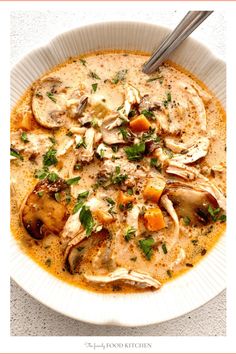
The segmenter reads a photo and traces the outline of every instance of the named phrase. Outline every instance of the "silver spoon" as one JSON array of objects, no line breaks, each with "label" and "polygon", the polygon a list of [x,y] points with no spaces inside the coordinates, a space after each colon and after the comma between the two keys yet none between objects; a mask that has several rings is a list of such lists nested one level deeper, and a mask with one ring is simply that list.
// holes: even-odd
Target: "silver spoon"
[{"label": "silver spoon", "polygon": [[189,11],[187,14],[175,29],[162,43],[159,47],[153,54],[149,60],[143,65],[142,71],[147,74],[150,74],[156,70],[176,47],[180,45],[213,11]]}]

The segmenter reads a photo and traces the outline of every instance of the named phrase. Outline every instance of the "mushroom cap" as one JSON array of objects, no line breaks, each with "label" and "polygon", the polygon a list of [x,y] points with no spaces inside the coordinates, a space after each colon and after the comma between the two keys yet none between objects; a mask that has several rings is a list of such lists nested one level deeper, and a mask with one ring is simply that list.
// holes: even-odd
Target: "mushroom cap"
[{"label": "mushroom cap", "polygon": [[44,238],[47,234],[52,233],[58,235],[63,228],[69,215],[66,206],[61,202],[56,201],[54,194],[63,191],[69,186],[63,181],[65,180],[60,179],[53,183],[51,183],[46,179],[41,181],[36,185],[31,193],[27,197],[21,208],[21,218],[23,225],[31,237],[39,240]]},{"label": "mushroom cap", "polygon": [[209,205],[214,208],[218,208],[218,203],[214,196],[208,192],[197,188],[197,187],[178,182],[173,182],[168,185],[164,193],[168,195],[168,197],[172,202],[178,216],[181,217],[189,217],[192,225],[199,225],[208,224],[211,220],[210,215],[208,211]]},{"label": "mushroom cap", "polygon": [[41,125],[46,128],[59,128],[64,125],[67,113],[62,102],[60,95],[62,92],[61,88],[62,84],[61,80],[55,77],[46,77],[38,82],[36,86],[33,94],[32,103],[32,110],[35,118],[37,122]]}]

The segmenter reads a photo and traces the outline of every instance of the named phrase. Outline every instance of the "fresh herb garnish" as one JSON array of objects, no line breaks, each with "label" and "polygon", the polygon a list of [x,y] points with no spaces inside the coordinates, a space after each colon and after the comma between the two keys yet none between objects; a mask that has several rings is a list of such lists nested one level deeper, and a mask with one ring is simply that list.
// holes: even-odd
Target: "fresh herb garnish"
[{"label": "fresh herb garnish", "polygon": [[39,191],[38,193],[37,191],[37,195],[40,197],[42,197],[44,193],[43,191]]},{"label": "fresh herb garnish", "polygon": [[97,90],[98,85],[99,84],[95,83],[93,84],[92,85],[92,91],[95,93]]},{"label": "fresh herb garnish", "polygon": [[150,166],[154,168],[158,171],[161,172],[162,170],[162,165],[157,158],[151,158],[150,161]]},{"label": "fresh herb garnish", "polygon": [[59,192],[56,192],[54,195],[56,201],[59,202],[61,201],[61,196]]},{"label": "fresh herb garnish", "polygon": [[145,81],[148,82],[152,82],[158,80],[159,80],[160,84],[164,83],[163,82],[163,77],[153,77],[155,78],[151,78]]},{"label": "fresh herb garnish", "polygon": [[36,179],[37,178],[41,180],[45,178],[46,178],[49,173],[49,171],[47,167],[45,167],[39,170],[36,170],[34,175]]},{"label": "fresh herb garnish", "polygon": [[146,238],[146,239],[139,240],[139,246],[143,252],[147,260],[150,260],[153,253],[153,250],[154,240],[151,236],[150,238]]},{"label": "fresh herb garnish", "polygon": [[74,170],[81,170],[82,169],[82,165],[80,164],[75,164],[74,166]]},{"label": "fresh herb garnish", "polygon": [[84,136],[76,146],[76,149],[80,148],[82,145],[86,150],[87,145],[85,141],[85,140]]},{"label": "fresh herb garnish", "polygon": [[128,228],[125,233],[124,237],[126,242],[128,242],[132,239],[131,238],[135,236],[136,230],[135,228],[131,226],[131,227]]},{"label": "fresh herb garnish", "polygon": [[89,73],[89,77],[93,78],[94,79],[101,80],[101,78],[94,72],[90,71]]},{"label": "fresh herb garnish", "polygon": [[223,222],[227,221],[226,220],[226,215],[222,214],[218,219],[218,221]]},{"label": "fresh herb garnish", "polygon": [[59,178],[59,177],[55,172],[51,172],[50,174],[49,172],[47,179],[48,177],[49,182],[53,182],[52,183],[56,182]]},{"label": "fresh herb garnish", "polygon": [[218,214],[220,213],[221,209],[219,208],[213,209],[211,205],[208,206],[208,211],[211,216],[212,220],[215,222],[216,222],[218,218]]},{"label": "fresh herb garnish", "polygon": [[187,216],[186,215],[183,219],[184,223],[186,226],[190,225],[191,219]]},{"label": "fresh herb garnish", "polygon": [[133,195],[134,193],[133,194],[133,189],[132,188],[128,188],[127,191],[128,196],[129,195]]},{"label": "fresh herb garnish", "polygon": [[137,161],[142,159],[144,155],[145,151],[145,144],[146,143],[142,142],[138,144],[134,144],[131,146],[129,146],[124,149],[127,156],[128,160],[133,161]]},{"label": "fresh herb garnish", "polygon": [[162,246],[163,253],[166,254],[168,253],[167,248],[165,243],[163,243]]},{"label": "fresh herb garnish", "polygon": [[121,174],[120,171],[120,166],[116,166],[115,170],[115,174],[112,174],[111,179],[111,183],[113,184],[117,184],[119,185],[123,183],[128,177],[128,175],[126,174]]},{"label": "fresh herb garnish", "polygon": [[121,70],[117,72],[115,76],[112,80],[113,83],[116,84],[121,81],[124,81],[126,75],[128,71],[127,69],[123,69],[125,70]]},{"label": "fresh herb garnish", "polygon": [[27,135],[27,133],[26,132],[22,132],[21,136],[21,140],[25,143],[29,142]]},{"label": "fresh herb garnish", "polygon": [[151,127],[150,127],[148,131],[143,133],[141,139],[144,142],[149,140],[153,140],[151,141],[158,143],[156,142],[160,142],[161,138],[157,135],[156,134],[156,129]]},{"label": "fresh herb garnish", "polygon": [[167,98],[168,99],[164,100],[163,104],[165,108],[167,108],[169,103],[169,101],[170,103],[172,99],[171,94],[169,91],[167,94]]},{"label": "fresh herb garnish", "polygon": [[72,185],[78,183],[78,182],[81,178],[82,177],[78,176],[67,180],[66,182],[68,185]]},{"label": "fresh herb garnish", "polygon": [[126,129],[128,128],[121,127],[119,130],[124,140],[128,140],[131,136],[130,132]]},{"label": "fresh herb garnish", "polygon": [[71,137],[73,134],[70,130],[66,133],[66,136]]},{"label": "fresh herb garnish", "polygon": [[142,114],[147,118],[151,118],[155,117],[154,113],[151,111],[144,109],[146,110],[142,110],[141,113]]},{"label": "fresh herb garnish", "polygon": [[86,235],[89,236],[92,232],[93,228],[95,224],[93,219],[92,214],[88,206],[83,205],[80,212],[79,217],[81,223],[86,231]]},{"label": "fresh herb garnish", "polygon": [[123,107],[124,109],[124,105],[122,105],[118,107],[117,110],[118,111],[122,109]]},{"label": "fresh herb garnish", "polygon": [[10,148],[10,155],[19,159],[22,161],[24,160],[23,156],[16,150],[12,148]]},{"label": "fresh herb garnish", "polygon": [[75,214],[83,205],[89,194],[89,191],[85,191],[80,193],[79,193],[77,197],[77,201],[75,205],[73,210],[73,214]]},{"label": "fresh herb garnish", "polygon": [[87,63],[86,60],[85,60],[81,58],[78,60],[83,64],[81,65],[86,66]]},{"label": "fresh herb garnish", "polygon": [[112,198],[108,197],[107,199],[106,197],[106,202],[107,200],[108,204],[113,205],[115,205],[115,202]]},{"label": "fresh herb garnish", "polygon": [[52,143],[54,146],[56,144],[56,140],[55,137],[51,136],[53,137],[49,137],[49,139]]},{"label": "fresh herb garnish", "polygon": [[43,165],[46,166],[56,165],[58,161],[56,157],[57,150],[56,150],[52,148],[51,148],[46,152],[47,153],[43,155]]},{"label": "fresh herb garnish", "polygon": [[48,98],[54,102],[55,103],[56,103],[56,99],[53,94],[54,93],[48,92],[46,94]]}]

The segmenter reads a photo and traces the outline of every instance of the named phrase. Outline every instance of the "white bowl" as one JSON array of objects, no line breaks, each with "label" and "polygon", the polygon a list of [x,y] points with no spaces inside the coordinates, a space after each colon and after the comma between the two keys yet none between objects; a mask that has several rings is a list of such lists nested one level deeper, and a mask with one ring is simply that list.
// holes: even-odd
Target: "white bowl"
[{"label": "white bowl", "polygon": [[[225,287],[225,235],[223,235],[214,247],[197,266],[163,286],[159,291],[135,294],[98,294],[87,291],[66,283],[49,274],[24,254],[13,237],[11,237],[11,274],[13,279],[26,291],[40,302],[57,311],[70,317],[95,324],[109,324],[127,326],[139,326],[162,322],[180,316],[201,306],[221,292]],[[69,57],[94,51],[108,49],[138,50],[148,52],[152,52],[170,31],[164,27],[134,22],[113,22],[92,25],[75,29],[58,36],[45,46],[32,51],[26,56],[12,69],[11,78],[11,103],[13,107],[19,98],[32,82],[53,66],[64,61]],[[171,56],[170,59],[192,72],[211,89],[225,107],[225,64],[214,56],[205,46],[189,37]]]}]

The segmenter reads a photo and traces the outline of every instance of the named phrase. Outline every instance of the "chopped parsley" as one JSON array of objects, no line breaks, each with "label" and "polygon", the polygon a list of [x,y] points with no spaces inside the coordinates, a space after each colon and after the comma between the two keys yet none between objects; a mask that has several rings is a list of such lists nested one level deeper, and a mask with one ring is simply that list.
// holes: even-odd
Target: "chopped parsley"
[{"label": "chopped parsley", "polygon": [[37,178],[41,180],[47,177],[49,173],[49,171],[47,167],[45,167],[39,170],[36,170],[34,175],[36,179]]},{"label": "chopped parsley", "polygon": [[128,71],[129,70],[126,69],[118,71],[112,80],[113,83],[116,84],[121,81],[124,81],[127,73]]},{"label": "chopped parsley", "polygon": [[107,200],[108,204],[113,205],[115,205],[115,202],[112,198],[108,197],[107,199],[106,197],[106,202]]},{"label": "chopped parsley", "polygon": [[153,77],[155,78],[150,78],[147,80],[145,81],[148,82],[152,82],[158,80],[160,83],[161,85],[163,82],[163,77]]},{"label": "chopped parsley", "polygon": [[82,177],[79,176],[69,179],[66,181],[68,185],[72,185],[78,183],[78,182],[81,178]]},{"label": "chopped parsley", "polygon": [[125,233],[124,237],[126,242],[128,242],[132,239],[131,238],[135,236],[136,230],[135,228],[131,226],[131,227],[128,228]]},{"label": "chopped parsley", "polygon": [[223,222],[227,221],[226,220],[226,215],[222,214],[218,219],[218,221]]},{"label": "chopped parsley", "polygon": [[82,58],[79,59],[79,61],[83,64],[81,65],[86,66],[87,63],[86,60],[85,60]]},{"label": "chopped parsley", "polygon": [[87,145],[85,141],[85,140],[84,136],[76,146],[76,149],[80,148],[82,145],[86,150]]},{"label": "chopped parsley", "polygon": [[92,232],[93,228],[95,224],[93,219],[92,214],[88,206],[83,205],[80,212],[79,217],[81,223],[86,231],[86,235],[89,236]]},{"label": "chopped parsley", "polygon": [[29,142],[27,135],[27,133],[26,132],[22,132],[21,136],[21,140],[25,143]]},{"label": "chopped parsley", "polygon": [[221,209],[219,208],[214,209],[210,204],[208,207],[208,212],[211,216],[212,219],[215,223],[218,219],[218,214],[220,213]]},{"label": "chopped parsley", "polygon": [[120,166],[116,166],[115,169],[115,174],[112,174],[111,179],[112,184],[116,184],[119,185],[123,183],[128,177],[128,175],[126,174],[121,174],[120,171]]},{"label": "chopped parsley", "polygon": [[97,90],[98,85],[99,84],[95,83],[93,84],[92,85],[92,91],[95,93]]},{"label": "chopped parsley", "polygon": [[42,197],[44,193],[43,191],[39,191],[38,193],[37,191],[37,195],[40,197]]},{"label": "chopped parsley", "polygon": [[150,161],[150,166],[154,168],[158,171],[161,172],[162,170],[162,165],[157,158],[151,158]]},{"label": "chopped parsley", "polygon": [[23,156],[16,150],[12,148],[10,148],[10,155],[19,159],[22,161],[24,160]]},{"label": "chopped parsley", "polygon": [[56,165],[58,161],[56,157],[57,150],[56,150],[52,148],[50,148],[47,153],[43,155],[43,165],[49,167],[47,166]]},{"label": "chopped parsley", "polygon": [[77,163],[77,164],[74,165],[74,170],[81,170],[82,169],[82,165]]},{"label": "chopped parsley", "polygon": [[191,219],[187,216],[186,215],[183,219],[184,223],[186,226],[190,225]]},{"label": "chopped parsley", "polygon": [[55,104],[57,102],[55,97],[54,96],[52,92],[47,92],[46,94],[48,98],[54,102]]},{"label": "chopped parsley", "polygon": [[153,251],[154,239],[151,237],[149,238],[139,240],[139,246],[143,252],[147,260],[150,260],[153,253]]},{"label": "chopped parsley", "polygon": [[56,192],[54,195],[56,201],[59,202],[61,201],[61,196],[59,192]]},{"label": "chopped parsley", "polygon": [[101,78],[94,72],[90,71],[89,73],[89,77],[93,78],[94,79],[101,80]]},{"label": "chopped parsley", "polygon": [[73,210],[73,214],[75,214],[83,205],[89,194],[89,191],[85,191],[80,193],[79,193],[77,197],[77,201],[75,205]]},{"label": "chopped parsley", "polygon": [[168,253],[167,248],[165,243],[163,243],[162,246],[163,253],[166,254]]},{"label": "chopped parsley", "polygon": [[128,188],[127,191],[128,196],[129,195],[133,195],[134,193],[133,194],[133,189],[132,188]]},{"label": "chopped parsley", "polygon": [[48,181],[52,183],[56,182],[59,178],[59,177],[55,172],[51,172],[50,174],[49,172],[47,179],[48,177]]},{"label": "chopped parsley", "polygon": [[171,93],[169,92],[168,91],[166,100],[164,100],[163,104],[165,108],[167,108],[169,103],[172,101]]},{"label": "chopped parsley", "polygon": [[146,110],[142,110],[141,113],[142,114],[147,118],[151,118],[155,117],[154,113],[152,111],[148,110],[144,109]]},{"label": "chopped parsley", "polygon": [[53,137],[49,137],[49,139],[52,143],[54,146],[56,144],[56,140],[55,137],[51,136]]},{"label": "chopped parsley", "polygon": [[143,133],[141,139],[142,141],[153,140],[151,141],[158,143],[156,142],[160,142],[161,138],[156,134],[156,129],[150,127],[148,131]]},{"label": "chopped parsley", "polygon": [[131,136],[131,135],[127,128],[121,127],[119,130],[124,140],[128,140]]},{"label": "chopped parsley", "polygon": [[131,146],[129,146],[124,149],[127,156],[128,160],[133,161],[138,161],[142,159],[144,155],[145,151],[145,144],[146,143],[142,142],[138,144],[134,144]]},{"label": "chopped parsley", "polygon": [[67,135],[65,136],[72,137],[73,133],[69,130],[66,134]]}]

